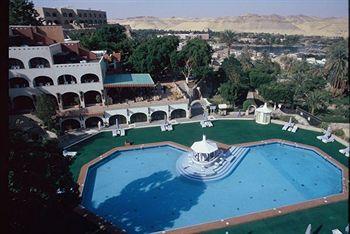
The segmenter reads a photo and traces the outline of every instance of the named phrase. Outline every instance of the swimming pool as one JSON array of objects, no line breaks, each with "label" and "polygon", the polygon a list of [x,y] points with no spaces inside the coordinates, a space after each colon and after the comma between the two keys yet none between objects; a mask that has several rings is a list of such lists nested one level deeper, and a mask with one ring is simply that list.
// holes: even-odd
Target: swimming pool
[{"label": "swimming pool", "polygon": [[169,146],[163,146],[121,151],[115,153],[90,167],[87,174],[83,192],[82,205],[89,210],[131,233],[147,233],[189,226],[247,214],[298,203],[340,193],[342,192],[342,174],[341,170],[314,151],[278,143],[251,146],[249,151],[233,172],[221,180],[209,182],[195,181],[183,177],[177,173],[175,164],[178,159],[185,151]]}]

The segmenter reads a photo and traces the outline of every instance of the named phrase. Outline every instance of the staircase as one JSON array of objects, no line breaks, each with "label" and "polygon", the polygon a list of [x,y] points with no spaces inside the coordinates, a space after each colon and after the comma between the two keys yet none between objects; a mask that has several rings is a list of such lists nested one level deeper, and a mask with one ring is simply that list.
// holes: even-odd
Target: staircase
[{"label": "staircase", "polygon": [[182,156],[178,161],[176,165],[178,172],[183,176],[189,179],[200,181],[212,181],[221,179],[232,173],[237,167],[249,150],[249,148],[239,147],[232,147],[226,154],[218,158],[215,164],[202,170],[201,170],[200,166],[194,165],[184,166],[184,162],[189,159],[187,155]]}]

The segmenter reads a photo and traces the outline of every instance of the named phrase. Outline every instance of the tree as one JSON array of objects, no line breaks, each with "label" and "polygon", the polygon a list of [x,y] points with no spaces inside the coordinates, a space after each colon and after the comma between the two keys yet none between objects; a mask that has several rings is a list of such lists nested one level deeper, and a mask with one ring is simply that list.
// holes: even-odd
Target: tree
[{"label": "tree", "polygon": [[328,104],[329,100],[329,96],[327,92],[319,90],[315,90],[313,91],[312,91],[307,94],[306,95],[306,103],[312,115],[314,115],[316,111],[320,109],[325,107]]},{"label": "tree", "polygon": [[254,90],[260,87],[261,85],[269,83],[274,80],[275,80],[275,77],[263,71],[258,68],[253,68],[249,73],[249,83],[250,87]]},{"label": "tree", "polygon": [[129,59],[129,62],[132,66],[134,71],[141,72],[150,73],[154,78],[159,80],[162,76],[172,71],[171,60],[171,56],[175,53],[179,43],[179,39],[174,36],[168,36],[164,37],[158,38],[153,38],[146,41],[137,46],[132,54]]},{"label": "tree", "polygon": [[262,85],[258,90],[259,90],[259,92],[265,100],[271,101],[275,103],[292,103],[293,101],[293,95],[290,94],[294,92],[292,91],[290,87],[290,83],[281,83],[273,82],[271,83]]},{"label": "tree", "polygon": [[209,65],[211,60],[212,50],[210,46],[206,41],[199,39],[192,39],[183,47],[181,51],[177,53],[172,55],[172,62],[174,70],[178,69],[178,71],[185,77],[187,84],[189,77],[193,76],[200,77],[204,77],[210,72]]},{"label": "tree", "polygon": [[251,59],[251,54],[247,48],[243,48],[241,55],[238,58],[238,59],[240,62],[241,63],[243,72],[248,73],[254,66]]},{"label": "tree", "polygon": [[63,157],[58,147],[58,143],[55,139],[44,142],[38,140],[34,140],[29,137],[29,133],[16,129],[10,131],[9,146],[9,159],[8,163],[9,171],[8,177],[9,214],[9,222],[12,233],[66,233],[66,223],[68,220],[64,217],[69,217],[69,213],[73,213],[72,209],[80,203],[79,196],[78,186],[74,181],[71,173],[69,169],[71,162],[68,158]]},{"label": "tree", "polygon": [[325,65],[325,71],[327,79],[329,80],[332,88],[332,92],[333,96],[340,95],[349,90],[348,65],[348,44],[346,40],[343,40],[331,46],[328,51],[327,56],[327,61]]},{"label": "tree", "polygon": [[9,5],[9,24],[12,25],[41,25],[42,23],[41,19],[37,19],[38,15],[39,16],[38,12],[34,9],[34,6],[33,2],[26,0],[10,0]]},{"label": "tree", "polygon": [[52,99],[47,95],[46,94],[42,94],[42,95],[37,96],[36,105],[36,113],[35,111],[36,116],[44,122],[44,125],[48,127],[48,129],[52,129],[56,127],[57,122],[56,115],[56,105]]},{"label": "tree", "polygon": [[242,100],[245,98],[247,91],[247,87],[239,83],[230,80],[224,83],[219,87],[219,91],[220,95],[223,99],[231,104],[235,105],[237,102]]},{"label": "tree", "polygon": [[227,45],[228,49],[228,58],[230,55],[230,48],[232,45],[236,40],[236,33],[232,31],[228,30],[226,30],[220,34],[220,38],[221,42],[225,43]]},{"label": "tree", "polygon": [[220,69],[224,76],[226,80],[231,80],[237,83],[239,83],[245,80],[246,80],[245,74],[244,73],[242,69],[242,66],[239,60],[234,57],[236,56],[232,55],[231,55],[223,61],[223,62]]}]

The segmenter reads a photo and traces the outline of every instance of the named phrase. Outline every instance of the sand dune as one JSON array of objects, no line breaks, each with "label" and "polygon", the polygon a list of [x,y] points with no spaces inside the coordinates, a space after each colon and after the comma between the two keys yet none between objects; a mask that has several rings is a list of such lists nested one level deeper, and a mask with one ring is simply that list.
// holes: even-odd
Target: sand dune
[{"label": "sand dune", "polygon": [[264,32],[271,33],[294,34],[328,36],[337,36],[348,37],[348,18],[323,18],[301,15],[290,16],[270,15],[247,14],[242,16],[232,17],[204,18],[182,18],[178,17],[166,18],[160,18],[149,16],[143,16],[120,19],[109,20],[109,23],[129,24],[134,29],[153,29],[176,30],[207,30],[208,28],[215,31],[231,30],[239,32]]}]

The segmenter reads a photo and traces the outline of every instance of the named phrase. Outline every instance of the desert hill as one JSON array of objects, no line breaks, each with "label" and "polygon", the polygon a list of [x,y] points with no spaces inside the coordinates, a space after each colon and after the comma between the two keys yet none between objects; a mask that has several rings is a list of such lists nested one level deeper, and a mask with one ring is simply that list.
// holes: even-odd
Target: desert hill
[{"label": "desert hill", "polygon": [[175,30],[198,30],[200,31],[210,29],[214,31],[232,30],[239,32],[264,32],[269,33],[292,34],[328,36],[339,36],[348,37],[348,18],[342,17],[344,18],[324,18],[301,15],[285,16],[275,15],[277,14],[269,15],[246,14],[248,15],[227,17],[209,18],[183,18],[179,17],[165,18],[161,18],[149,16],[144,16],[132,17],[124,19],[115,19],[109,20],[109,23],[117,23],[130,25],[132,29],[152,29]]}]

